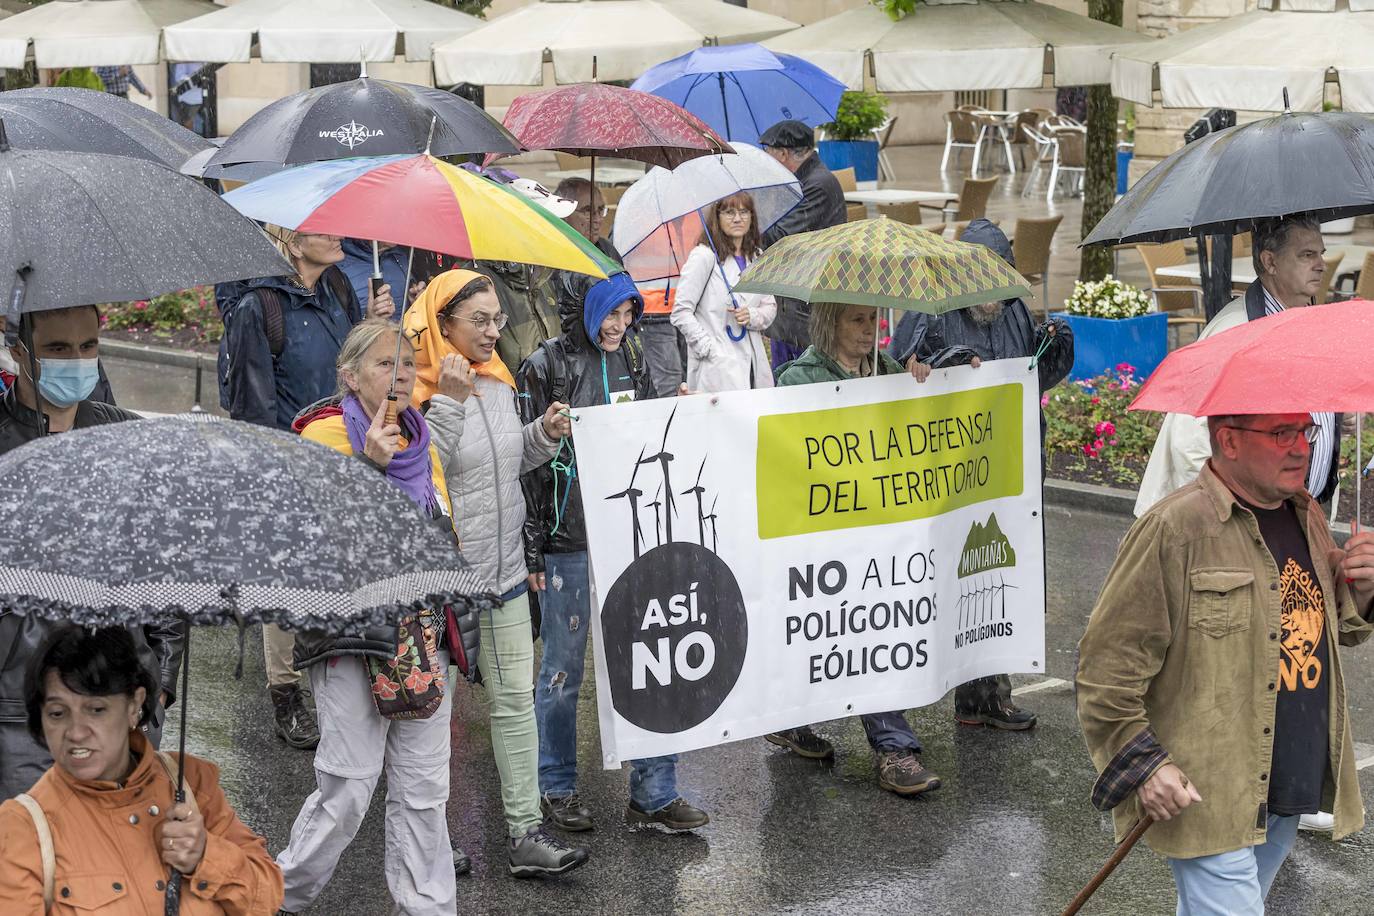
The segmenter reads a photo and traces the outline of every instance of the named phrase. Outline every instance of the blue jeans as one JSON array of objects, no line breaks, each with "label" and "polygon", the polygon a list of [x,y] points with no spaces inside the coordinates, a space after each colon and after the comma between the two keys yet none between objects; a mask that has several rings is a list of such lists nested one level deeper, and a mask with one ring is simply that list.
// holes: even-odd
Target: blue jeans
[{"label": "blue jeans", "polygon": [[1298,830],[1300,816],[1280,816],[1270,814],[1267,823],[1267,841],[1260,845],[1212,855],[1188,859],[1168,859],[1178,890],[1177,916],[1264,916],[1264,902],[1276,873],[1290,852]]},{"label": "blue jeans", "polygon": [[[540,596],[542,615],[540,634],[543,644],[543,655],[537,681],[535,707],[539,733],[539,784],[542,795],[549,797],[564,797],[576,792],[577,768],[577,703],[583,678],[587,636],[591,620],[587,556],[586,551],[545,555],[547,589]],[[660,810],[678,798],[675,775],[676,754],[631,761],[630,798],[635,806],[646,813]]]},{"label": "blue jeans", "polygon": [[873,750],[880,753],[908,750],[919,754],[922,749],[919,740],[912,730],[903,712],[899,711],[863,715],[860,717],[870,744]]}]

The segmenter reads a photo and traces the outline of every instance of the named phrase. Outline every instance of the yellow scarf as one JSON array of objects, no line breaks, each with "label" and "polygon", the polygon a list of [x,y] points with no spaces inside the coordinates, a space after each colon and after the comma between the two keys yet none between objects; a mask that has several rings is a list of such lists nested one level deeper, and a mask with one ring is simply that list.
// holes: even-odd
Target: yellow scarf
[{"label": "yellow scarf", "polygon": [[[417,377],[412,396],[412,404],[418,408],[431,399],[437,390],[438,378],[443,358],[459,351],[443,336],[440,326],[439,313],[454,296],[469,283],[483,276],[471,270],[453,269],[440,274],[431,280],[424,291],[407,310],[403,319],[405,332],[415,345]],[[514,377],[496,352],[486,363],[471,363],[477,374],[492,377],[515,388]]]}]

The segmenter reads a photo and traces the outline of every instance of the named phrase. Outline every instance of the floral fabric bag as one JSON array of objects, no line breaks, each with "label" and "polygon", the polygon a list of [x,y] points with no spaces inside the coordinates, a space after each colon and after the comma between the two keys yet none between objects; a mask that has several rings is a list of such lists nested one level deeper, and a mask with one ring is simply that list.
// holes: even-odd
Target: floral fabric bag
[{"label": "floral fabric bag", "polygon": [[445,690],[445,672],[440,664],[437,627],[439,621],[433,614],[427,612],[402,618],[397,627],[398,643],[395,656],[389,660],[369,656],[365,659],[375,706],[382,717],[390,719],[425,719],[433,715],[442,703]]}]

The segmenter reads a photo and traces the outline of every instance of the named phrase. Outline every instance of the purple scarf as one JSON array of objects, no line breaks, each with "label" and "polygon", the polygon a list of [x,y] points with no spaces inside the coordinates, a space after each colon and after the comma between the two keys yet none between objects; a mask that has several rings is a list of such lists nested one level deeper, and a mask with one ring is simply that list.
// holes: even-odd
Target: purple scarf
[{"label": "purple scarf", "polygon": [[[407,406],[398,415],[398,423],[409,442],[406,448],[396,453],[385,469],[386,477],[431,516],[438,507],[429,447],[430,433],[421,413],[412,406]],[[351,447],[358,456],[363,454],[367,432],[373,422],[355,395],[349,394],[342,399],[341,405],[345,427]]]}]

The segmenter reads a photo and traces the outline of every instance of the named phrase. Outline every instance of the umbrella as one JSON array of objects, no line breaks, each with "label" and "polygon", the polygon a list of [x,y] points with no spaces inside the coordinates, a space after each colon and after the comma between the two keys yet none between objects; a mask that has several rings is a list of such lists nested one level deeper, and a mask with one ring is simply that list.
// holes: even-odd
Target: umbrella
[{"label": "umbrella", "polygon": [[783,119],[797,119],[813,127],[834,120],[845,85],[818,67],[793,55],[777,54],[757,44],[699,48],[649,70],[629,87],[671,100],[699,117],[728,141],[741,140],[756,144],[762,131]]},{"label": "umbrella", "polygon": [[56,68],[143,64],[158,63],[162,28],[168,25],[213,11],[215,5],[198,0],[53,0],[0,21],[0,68],[23,69],[31,40],[37,68]]},{"label": "umbrella", "polygon": [[356,80],[314,88],[283,98],[265,107],[236,130],[205,166],[205,177],[219,177],[223,166],[252,162],[285,165],[355,157],[431,152],[438,157],[482,152],[512,155],[521,151],[518,141],[483,110],[459,97],[437,89],[362,76]]},{"label": "umbrella", "polygon": [[552,0],[527,4],[462,37],[433,47],[437,83],[444,85],[459,83],[536,86],[543,83],[543,62],[550,62],[559,85],[593,80],[593,57],[597,58],[602,80],[633,80],[655,64],[704,45],[757,41],[798,27],[787,19],[715,0]]},{"label": "umbrella", "polygon": [[8,320],[7,332],[17,333],[19,313],[94,303],[142,299],[203,284],[286,273],[290,267],[260,230],[198,182],[148,160],[96,154],[11,149],[0,120],[0,205],[11,217],[0,223],[0,286]]},{"label": "umbrella", "polygon": [[799,203],[802,197],[798,180],[791,172],[757,147],[735,142],[735,153],[696,158],[671,171],[655,167],[627,190],[619,205],[613,232],[615,248],[623,254],[625,267],[636,281],[643,282],[677,276],[684,261],[701,238],[703,221],[700,211],[716,201],[745,190],[753,197],[759,232],[763,232]]},{"label": "umbrella", "polygon": [[[1289,112],[1207,135],[1170,155],[1137,181],[1085,238],[1082,244],[1117,245],[1140,241],[1159,242],[1204,235],[1225,236],[1226,246],[1218,245],[1211,270],[1202,262],[1210,315],[1230,297],[1229,237],[1267,219],[1307,212],[1324,221],[1374,212],[1374,122],[1365,116],[1339,112],[1313,113]],[[1205,258],[1205,246],[1199,246],[1199,258]]]},{"label": "umbrella", "polygon": [[167,60],[222,62],[248,62],[256,40],[260,59],[266,62],[307,63],[344,63],[362,60],[391,62],[401,54],[409,61],[429,61],[431,45],[467,34],[484,24],[476,17],[426,0],[330,0],[327,5],[319,0],[246,0],[166,28],[163,33]]},{"label": "umbrella", "polygon": [[1374,5],[1356,0],[1348,4],[1325,0],[1270,0],[1257,9],[1197,26],[1159,40],[1118,49],[1110,65],[1113,95],[1153,106],[1156,89],[1165,108],[1226,108],[1263,111],[1282,111],[1284,89],[1289,90],[1296,109],[1315,111],[1322,110],[1325,83],[1339,84],[1341,105],[1346,111],[1374,112],[1374,68],[1370,66],[1368,50],[1374,43]]},{"label": "umbrella", "polygon": [[[180,621],[185,629],[180,740],[184,758],[189,674],[190,625],[270,622],[289,628],[349,632],[395,620],[405,612],[436,611],[446,605],[490,607],[476,578],[457,553],[452,536],[421,518],[409,498],[379,475],[361,470],[357,460],[281,431],[198,413],[110,425],[48,437],[0,457],[0,512],[25,522],[25,536],[9,540],[0,563],[0,605],[8,612],[95,627]],[[173,871],[167,887],[167,912],[177,912],[181,876]],[[183,774],[179,771],[177,801],[185,800]]]},{"label": "umbrella", "polygon": [[177,169],[189,157],[212,148],[208,141],[153,111],[107,92],[76,88],[46,87],[0,92],[0,114],[11,142],[22,149],[104,153],[152,160]]},{"label": "umbrella", "polygon": [[604,277],[618,268],[568,225],[507,187],[424,154],[351,159],[309,164],[282,171],[229,192],[223,199],[248,217],[303,232],[344,235],[406,245],[470,259],[512,261],[546,266]]},{"label": "umbrella", "polygon": [[1026,281],[1003,260],[984,246],[944,239],[934,233],[890,219],[854,221],[834,227],[790,236],[774,244],[746,270],[735,288],[740,292],[768,293],[811,302],[844,303],[938,314],[967,306],[1031,295]]},{"label": "umbrella", "polygon": [[910,13],[895,21],[875,6],[866,4],[764,42],[768,48],[802,57],[856,89],[863,87],[865,57],[871,57],[876,88],[881,92],[1002,90],[1016,88],[1041,89],[1048,74],[1056,87],[1107,83],[1111,66],[1107,52],[1118,46],[1152,40],[1140,33],[1092,20],[1080,14],[1031,0],[1027,2],[916,3]]}]

